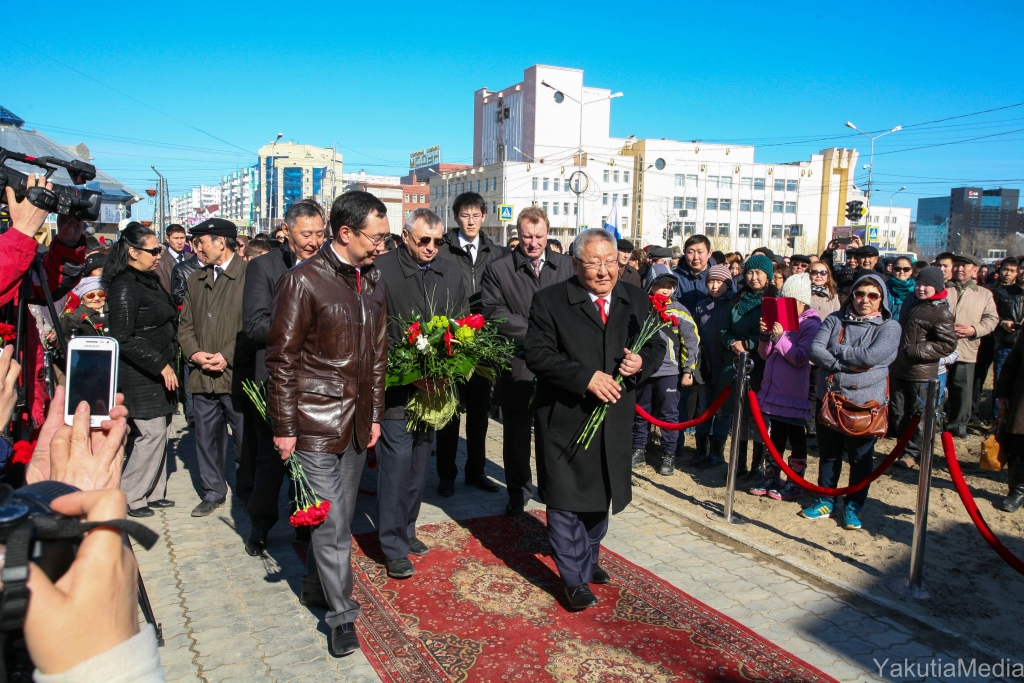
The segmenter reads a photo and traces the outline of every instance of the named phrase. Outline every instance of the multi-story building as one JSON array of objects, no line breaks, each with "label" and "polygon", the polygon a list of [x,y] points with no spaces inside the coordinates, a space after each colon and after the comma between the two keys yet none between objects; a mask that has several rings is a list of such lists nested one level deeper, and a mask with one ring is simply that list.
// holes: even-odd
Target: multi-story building
[{"label": "multi-story building", "polygon": [[170,200],[170,218],[172,222],[179,223],[186,226],[190,226],[212,217],[221,217],[221,186],[202,185],[191,189],[181,195]]},{"label": "multi-story building", "polygon": [[397,235],[401,234],[405,215],[403,211],[404,203],[404,196],[403,187],[397,184],[383,183],[360,182],[347,187],[345,191],[356,190],[368,192],[378,198],[385,204],[390,232]]},{"label": "multi-story building", "polygon": [[383,175],[371,175],[362,170],[355,172],[351,172],[342,174],[342,185],[343,191],[347,191],[359,189],[360,184],[393,185],[400,185],[404,181],[399,176]]},{"label": "multi-story building", "polygon": [[329,207],[336,195],[342,193],[343,175],[342,155],[331,149],[299,144],[290,141],[270,143],[258,150],[260,181],[256,203],[259,208],[259,221],[261,230],[267,230],[280,224],[287,209],[294,203],[304,198],[315,198],[323,207]]},{"label": "multi-story building", "polygon": [[497,214],[499,204],[512,204],[514,217],[524,206],[537,205],[547,209],[555,237],[570,238],[581,227],[600,226],[617,212],[620,233],[644,244],[676,244],[697,232],[710,237],[716,249],[746,252],[765,244],[780,252],[788,251],[788,238],[793,237],[795,252],[821,252],[830,237],[832,226],[845,223],[845,203],[861,194],[853,188],[851,170],[856,167],[857,151],[833,148],[792,163],[756,163],[753,147],[658,139],[615,138],[610,135],[610,102],[622,93],[584,86],[582,70],[535,65],[525,70],[523,81],[500,91],[478,90],[474,97],[474,167],[430,178],[431,204],[439,214],[456,194],[471,188],[485,196],[490,208],[484,227],[494,237],[506,239],[509,221],[502,223]]},{"label": "multi-story building", "polygon": [[978,187],[952,188],[949,199],[947,243],[948,250],[958,253],[968,253],[983,259],[1005,258],[1019,221],[1017,213],[1020,190],[1003,188],[985,190]]},{"label": "multi-story building", "polygon": [[918,200],[915,236],[915,249],[920,260],[932,262],[938,254],[946,251],[949,227],[950,197],[942,197],[922,198]]},{"label": "multi-story building", "polygon": [[220,216],[234,222],[241,228],[249,228],[255,224],[256,216],[256,207],[254,201],[258,188],[258,170],[256,165],[240,169],[222,177],[220,188]]},{"label": "multi-story building", "polygon": [[882,253],[889,252],[904,253],[910,250],[909,246],[911,229],[911,209],[907,207],[871,206],[866,217],[866,223],[867,235],[869,243],[875,245]]}]

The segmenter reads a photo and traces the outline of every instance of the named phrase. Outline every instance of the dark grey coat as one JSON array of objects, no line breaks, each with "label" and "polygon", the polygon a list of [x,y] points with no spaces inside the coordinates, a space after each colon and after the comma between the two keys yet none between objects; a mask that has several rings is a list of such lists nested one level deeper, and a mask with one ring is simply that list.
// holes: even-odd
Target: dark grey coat
[{"label": "dark grey coat", "polygon": [[507,249],[495,243],[486,236],[481,229],[479,236],[479,252],[472,261],[468,252],[461,247],[458,235],[460,231],[456,228],[448,231],[445,236],[445,244],[439,249],[438,258],[447,259],[458,265],[461,269],[463,284],[471,313],[482,313],[481,296],[481,281],[488,264],[502,257],[508,253]]},{"label": "dark grey coat", "polygon": [[243,328],[246,335],[253,343],[255,348],[253,374],[257,382],[267,381],[268,375],[265,363],[265,354],[271,327],[271,312],[275,290],[280,279],[296,262],[295,256],[286,243],[279,249],[274,249],[250,261],[247,266],[243,298]]},{"label": "dark grey coat", "polygon": [[[518,249],[490,264],[483,275],[481,295],[484,316],[488,321],[505,320],[497,325],[500,333],[522,345],[526,338],[530,309],[534,295],[543,288],[562,282],[573,276],[572,258],[553,251],[547,247],[545,261],[538,280],[527,257]],[[534,375],[520,356],[512,359],[512,369],[503,373],[497,384],[493,403],[513,409],[527,410],[531,394]]]},{"label": "dark grey coat", "polygon": [[610,503],[613,513],[618,513],[631,502],[631,449],[636,385],[649,377],[659,366],[667,346],[658,334],[639,351],[644,363],[641,372],[625,381],[623,395],[609,407],[606,418],[587,449],[576,442],[593,410],[602,403],[586,390],[595,372],[601,371],[615,377],[626,347],[633,343],[649,313],[649,298],[640,288],[619,281],[611,293],[608,324],[602,324],[596,305],[576,277],[537,292],[532,303],[525,346],[525,357],[528,368],[537,376],[538,384],[534,404],[537,414],[536,446],[539,492],[542,501],[551,508],[575,512],[607,512]]}]

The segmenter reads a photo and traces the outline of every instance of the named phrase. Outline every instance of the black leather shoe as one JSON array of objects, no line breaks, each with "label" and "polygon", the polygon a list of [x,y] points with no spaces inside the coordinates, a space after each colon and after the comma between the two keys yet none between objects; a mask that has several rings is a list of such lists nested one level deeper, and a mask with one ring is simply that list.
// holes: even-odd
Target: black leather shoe
[{"label": "black leather shoe", "polygon": [[512,517],[516,517],[524,514],[525,504],[523,493],[521,488],[517,488],[516,490],[509,491],[509,501],[506,506],[505,511],[506,515]]},{"label": "black leather shoe", "polygon": [[419,539],[414,537],[414,538],[410,540],[409,547],[409,552],[418,556],[424,556],[430,551],[429,547]]},{"label": "black leather shoe", "polygon": [[171,500],[165,499],[149,502],[149,507],[157,509],[162,509],[171,508],[175,507],[175,502]]},{"label": "black leather shoe", "polygon": [[253,528],[249,534],[244,547],[246,553],[251,556],[255,557],[260,555],[264,552],[266,545],[265,541],[266,537],[265,531]]},{"label": "black leather shoe", "polygon": [[224,504],[224,501],[216,502],[208,501],[204,500],[192,510],[191,515],[193,517],[204,517],[210,515],[219,507]]},{"label": "black leather shoe", "polygon": [[329,652],[334,657],[344,657],[358,650],[360,647],[354,623],[347,623],[332,628],[329,640]]},{"label": "black leather shoe", "polygon": [[599,603],[598,599],[594,596],[587,584],[582,584],[565,588],[565,593],[568,599],[570,608],[574,610],[581,610],[595,606]]},{"label": "black leather shoe", "polygon": [[129,509],[127,513],[129,517],[138,518],[152,517],[156,514],[149,506],[145,506],[135,509]]},{"label": "black leather shoe", "polygon": [[1013,513],[1020,509],[1024,502],[1024,486],[1018,486],[1013,489],[1006,498],[996,504],[997,508],[1003,511]]},{"label": "black leather shoe", "polygon": [[416,572],[410,560],[406,558],[402,558],[394,560],[386,560],[386,570],[389,577],[399,579],[404,579],[413,576]]},{"label": "black leather shoe", "polygon": [[592,566],[592,576],[591,583],[600,584],[606,584],[610,582],[610,575],[602,568],[597,563]]},{"label": "black leather shoe", "polygon": [[471,479],[466,478],[466,484],[488,492],[498,492],[501,488],[499,486],[491,481],[486,476],[482,475]]},{"label": "black leather shoe", "polygon": [[631,467],[635,469],[636,468],[646,464],[646,449],[633,449],[631,457]]},{"label": "black leather shoe", "polygon": [[439,483],[437,493],[443,497],[450,497],[454,495],[455,491],[455,484],[454,479],[442,479]]}]

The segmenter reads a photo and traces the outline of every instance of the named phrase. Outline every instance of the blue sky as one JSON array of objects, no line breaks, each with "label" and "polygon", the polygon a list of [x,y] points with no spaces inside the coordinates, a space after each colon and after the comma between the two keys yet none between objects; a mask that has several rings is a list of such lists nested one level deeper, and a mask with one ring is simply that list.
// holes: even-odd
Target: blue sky
[{"label": "blue sky", "polygon": [[[399,174],[406,170],[409,152],[440,143],[446,162],[466,162],[472,157],[472,92],[481,87],[500,88],[521,80],[523,69],[536,63],[583,68],[587,84],[625,92],[612,107],[612,135],[757,144],[757,161],[792,162],[831,145],[866,147],[843,123],[849,119],[866,131],[913,125],[1024,102],[1019,33],[1024,21],[1024,2],[788,3],[597,2],[376,4],[231,2],[121,3],[100,1],[89,3],[52,3],[45,13],[60,23],[40,22],[37,5],[10,2],[4,11],[5,62],[0,103],[63,144],[87,143],[98,166],[139,191],[152,185],[151,163],[169,178],[172,195],[254,161],[255,150],[281,133],[297,142],[326,146],[338,143],[348,171]],[[876,203],[906,184],[893,203],[916,208],[917,197],[947,195],[950,187],[967,184],[1024,188],[1024,106],[903,130],[876,144]]]}]

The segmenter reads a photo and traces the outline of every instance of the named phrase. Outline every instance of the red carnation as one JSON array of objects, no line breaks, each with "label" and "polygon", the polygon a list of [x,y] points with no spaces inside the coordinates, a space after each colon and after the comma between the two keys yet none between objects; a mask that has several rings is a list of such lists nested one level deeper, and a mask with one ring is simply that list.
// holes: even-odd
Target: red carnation
[{"label": "red carnation", "polygon": [[94,328],[98,331],[102,331],[103,329],[103,324],[102,322],[94,324]]},{"label": "red carnation", "polygon": [[454,338],[449,329],[445,329],[443,337],[447,352],[449,356],[453,355],[452,345],[452,341]]},{"label": "red carnation", "polygon": [[13,445],[13,452],[11,460],[11,464],[20,464],[27,465],[31,460],[35,447],[36,443],[22,440],[17,442]]},{"label": "red carnation", "polygon": [[653,308],[660,313],[666,310],[668,306],[671,302],[670,298],[663,294],[654,294],[649,296],[650,303]]},{"label": "red carnation", "polygon": [[486,323],[484,316],[480,314],[473,314],[455,321],[461,326],[467,326],[476,331],[482,329]]},{"label": "red carnation", "polygon": [[79,297],[72,292],[67,296],[64,312],[69,314],[75,310],[79,306],[81,302]]},{"label": "red carnation", "polygon": [[88,313],[83,313],[80,319],[83,322],[87,320],[89,316],[88,317]]},{"label": "red carnation", "polygon": [[406,336],[409,344],[411,345],[415,344],[416,339],[421,335],[421,323],[418,321],[411,324],[406,332]]},{"label": "red carnation", "polygon": [[16,329],[14,325],[4,323],[0,323],[0,338],[5,342],[10,342],[15,340],[16,336]]},{"label": "red carnation", "polygon": [[329,501],[324,500],[303,510],[299,510],[289,517],[290,524],[295,527],[308,526],[317,526],[325,521],[331,506]]}]

